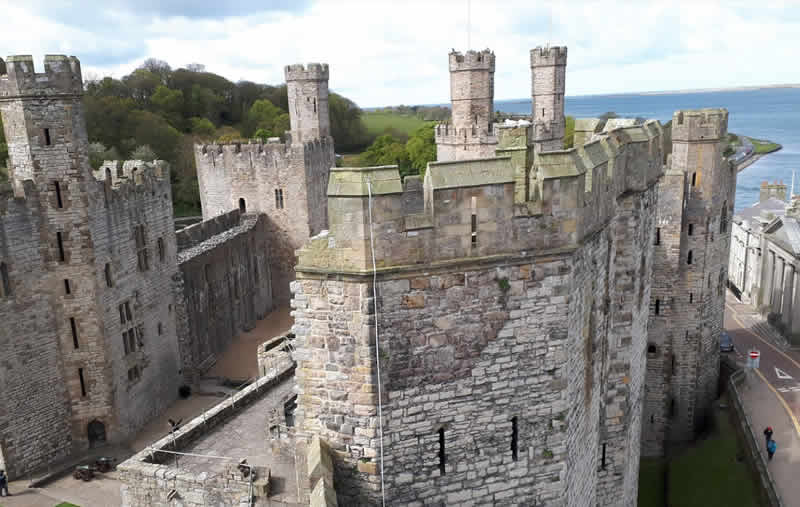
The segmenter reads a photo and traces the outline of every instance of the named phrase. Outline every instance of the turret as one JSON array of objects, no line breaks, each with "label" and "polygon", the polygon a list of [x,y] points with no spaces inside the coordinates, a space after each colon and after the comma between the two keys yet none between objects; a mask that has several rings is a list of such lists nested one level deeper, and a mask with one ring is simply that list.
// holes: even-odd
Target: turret
[{"label": "turret", "polygon": [[329,70],[327,64],[311,63],[306,66],[299,64],[286,66],[285,71],[290,119],[292,143],[300,143],[330,137],[330,126],[328,102],[328,88]]},{"label": "turret", "polygon": [[530,51],[530,61],[532,77],[532,103],[533,141],[539,151],[561,150],[565,129],[564,103],[565,83],[565,75],[567,59],[567,48],[563,46],[538,47]]},{"label": "turret", "polygon": [[436,129],[437,159],[443,161],[489,157],[494,156],[496,141],[492,126],[494,84],[495,54],[488,49],[480,51],[471,50],[464,53],[454,51],[449,54],[449,64],[452,110],[451,122]]}]

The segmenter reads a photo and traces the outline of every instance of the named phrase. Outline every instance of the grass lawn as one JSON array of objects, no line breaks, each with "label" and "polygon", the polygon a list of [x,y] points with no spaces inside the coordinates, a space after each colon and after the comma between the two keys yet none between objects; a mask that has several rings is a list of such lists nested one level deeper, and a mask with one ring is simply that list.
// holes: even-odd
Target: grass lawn
[{"label": "grass lawn", "polygon": [[638,507],[665,507],[664,502],[664,476],[666,464],[663,459],[655,458],[642,458],[640,462],[638,500]]},{"label": "grass lawn", "polygon": [[716,421],[717,426],[707,438],[699,441],[673,458],[669,465],[669,498],[671,506],[692,507],[726,507],[730,506],[745,507],[761,507],[758,486],[745,461],[737,462],[736,456],[745,452],[740,446],[735,430],[726,411],[718,411]]},{"label": "grass lawn", "polygon": [[418,128],[428,123],[420,119],[415,116],[390,113],[376,112],[364,112],[361,117],[370,136],[378,136],[384,133],[388,129],[392,129],[404,133],[409,136]]},{"label": "grass lawn", "polygon": [[751,143],[752,142],[756,154],[763,154],[772,152],[777,150],[781,148],[781,145],[767,141],[750,138]]}]

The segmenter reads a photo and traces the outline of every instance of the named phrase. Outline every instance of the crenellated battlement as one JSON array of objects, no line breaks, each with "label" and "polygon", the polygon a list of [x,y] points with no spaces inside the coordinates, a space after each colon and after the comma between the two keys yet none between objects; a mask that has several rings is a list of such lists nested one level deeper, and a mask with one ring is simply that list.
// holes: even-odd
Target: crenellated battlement
[{"label": "crenellated battlement", "polygon": [[[544,252],[575,248],[589,235],[605,225],[610,218],[617,198],[625,193],[645,191],[655,185],[663,170],[659,138],[660,124],[654,123],[618,128],[579,148],[533,153],[531,169],[518,165],[514,153],[523,148],[532,125],[515,125],[500,129],[503,146],[497,157],[429,163],[423,185],[424,210],[410,209],[404,204],[418,198],[403,186],[396,166],[331,169],[328,189],[329,231],[299,251],[299,270],[311,269],[362,272],[371,269],[370,227],[375,235],[376,265],[384,269],[430,263],[451,262],[502,255],[518,255],[522,252]],[[516,187],[520,185],[527,187],[521,194]]]},{"label": "crenellated battlement", "polygon": [[540,46],[530,50],[530,63],[531,67],[546,66],[565,66],[567,63],[567,46],[540,47]]},{"label": "crenellated battlement", "polygon": [[491,50],[486,49],[481,51],[470,50],[464,53],[453,51],[449,54],[449,66],[450,72],[466,71],[473,70],[485,70],[493,73],[495,69],[495,55]]},{"label": "crenellated battlement", "polygon": [[469,128],[457,128],[449,123],[441,123],[436,126],[434,131],[436,144],[471,144],[475,143],[492,144],[497,144],[497,139],[494,130],[490,130],[474,125]]},{"label": "crenellated battlement", "polygon": [[97,170],[93,171],[93,176],[97,181],[105,183],[110,179],[111,186],[115,188],[131,183],[135,186],[147,186],[147,183],[152,180],[164,180],[169,181],[169,167],[166,161],[160,160],[156,160],[149,162],[138,160],[128,160],[124,161],[112,160],[105,160]]},{"label": "crenellated battlement", "polygon": [[671,126],[672,130],[672,140],[679,141],[720,140],[727,134],[728,112],[726,109],[710,109],[692,110],[688,111],[682,110],[674,113]]},{"label": "crenellated battlement", "polygon": [[328,64],[322,63],[309,63],[305,65],[297,64],[289,65],[285,67],[285,81],[321,80],[329,80],[329,68]]},{"label": "crenellated battlement", "polygon": [[73,56],[68,57],[63,55],[46,55],[44,62],[44,73],[36,73],[32,56],[28,55],[8,56],[5,64],[0,66],[0,100],[21,97],[75,95],[81,95],[83,91],[81,69],[79,60]]}]

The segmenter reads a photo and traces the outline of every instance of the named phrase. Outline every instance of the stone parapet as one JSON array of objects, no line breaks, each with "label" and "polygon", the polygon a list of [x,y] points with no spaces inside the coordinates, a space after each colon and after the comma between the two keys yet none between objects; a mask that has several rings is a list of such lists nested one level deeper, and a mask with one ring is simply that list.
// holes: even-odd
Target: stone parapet
[{"label": "stone parapet", "polygon": [[675,112],[672,119],[672,139],[675,141],[708,141],[719,140],[723,138],[727,132],[728,116],[728,111],[725,109],[702,109],[700,110],[684,110]]},{"label": "stone parapet", "polygon": [[[36,73],[32,56],[28,55],[8,56],[5,62],[5,72],[0,73],[0,100],[32,96],[82,95],[83,87],[80,62],[76,57],[60,55],[46,55],[44,62],[45,73]],[[0,64],[0,71],[4,66]]]},{"label": "stone parapet", "polygon": [[285,67],[285,81],[319,80],[329,80],[329,66],[325,63],[309,63],[305,65],[297,64],[289,65]]},{"label": "stone parapet", "polygon": [[548,46],[542,47],[540,46],[530,50],[530,63],[531,67],[544,66],[553,66],[555,65],[566,66],[567,62],[567,46]]},{"label": "stone parapet", "polygon": [[449,60],[449,66],[450,72],[454,72],[476,70],[482,70],[494,73],[495,67],[495,55],[491,50],[487,49],[480,51],[470,50],[463,53],[456,51],[451,52],[448,56]]}]

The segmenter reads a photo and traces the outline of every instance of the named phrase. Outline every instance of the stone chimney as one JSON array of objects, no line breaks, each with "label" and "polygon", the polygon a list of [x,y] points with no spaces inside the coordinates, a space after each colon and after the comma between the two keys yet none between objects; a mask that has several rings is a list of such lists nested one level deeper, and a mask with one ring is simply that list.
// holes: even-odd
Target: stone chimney
[{"label": "stone chimney", "polygon": [[787,186],[782,182],[775,182],[771,184],[766,181],[763,181],[760,187],[760,191],[759,202],[762,203],[771,198],[775,198],[782,201],[785,201],[787,196]]}]

